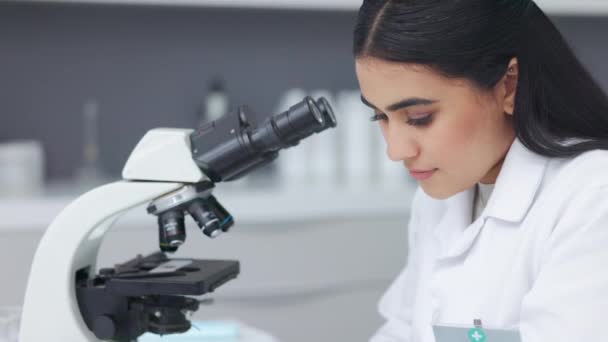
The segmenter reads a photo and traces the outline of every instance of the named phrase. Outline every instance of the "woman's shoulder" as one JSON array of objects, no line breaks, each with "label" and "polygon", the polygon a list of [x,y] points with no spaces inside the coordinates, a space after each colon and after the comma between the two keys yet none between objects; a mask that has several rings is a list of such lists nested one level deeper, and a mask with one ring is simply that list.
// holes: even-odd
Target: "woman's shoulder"
[{"label": "woman's shoulder", "polygon": [[574,157],[566,158],[551,158],[548,164],[546,175],[548,180],[547,184],[552,184],[559,186],[571,187],[574,189],[578,189],[608,185],[608,175],[606,171],[608,170],[608,150],[601,150],[597,149],[584,152]]},{"label": "woman's shoulder", "polygon": [[[599,231],[604,231],[608,217],[608,178],[608,150],[591,150],[570,158],[551,158],[548,167],[543,188],[538,198],[534,217],[539,219],[530,221],[537,223],[536,232],[553,243],[560,243],[570,241],[572,236],[591,232],[604,239],[608,237],[608,235]],[[541,228],[543,225],[546,229]]]},{"label": "woman's shoulder", "polygon": [[565,211],[572,207],[575,203],[591,199],[597,200],[598,196],[603,193],[608,193],[608,175],[605,170],[608,170],[608,151],[604,150],[591,150],[569,158],[549,158],[549,160],[537,199],[538,205],[544,217],[561,217]]}]

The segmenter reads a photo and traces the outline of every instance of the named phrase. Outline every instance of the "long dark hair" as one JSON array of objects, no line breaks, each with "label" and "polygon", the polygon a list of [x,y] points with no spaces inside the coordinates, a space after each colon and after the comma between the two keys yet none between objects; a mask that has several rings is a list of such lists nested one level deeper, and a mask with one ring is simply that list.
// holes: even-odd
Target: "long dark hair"
[{"label": "long dark hair", "polygon": [[482,89],[491,89],[506,73],[509,61],[515,56],[518,60],[519,74],[513,120],[514,129],[517,136],[527,148],[542,155],[556,157],[567,157],[595,149],[608,149],[608,98],[577,58],[553,23],[532,0],[365,0],[360,9],[354,33],[354,57],[373,57],[391,61],[426,65],[447,77],[467,79]]}]

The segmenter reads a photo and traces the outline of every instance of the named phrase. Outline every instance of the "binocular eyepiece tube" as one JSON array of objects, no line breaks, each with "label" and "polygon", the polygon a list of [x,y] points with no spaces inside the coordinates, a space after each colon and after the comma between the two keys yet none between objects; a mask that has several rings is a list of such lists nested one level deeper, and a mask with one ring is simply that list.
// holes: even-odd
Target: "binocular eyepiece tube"
[{"label": "binocular eyepiece tube", "polygon": [[270,117],[262,124],[260,128],[254,131],[252,135],[252,143],[261,149],[272,150],[278,150],[282,148],[295,145],[301,140],[315,133],[318,133],[326,129],[337,125],[337,121],[329,104],[325,98],[321,98],[316,102],[310,97],[306,97],[304,100],[294,105],[284,112]]},{"label": "binocular eyepiece tube", "polygon": [[269,117],[259,125],[251,121],[252,112],[246,107],[242,106],[236,111],[202,126],[190,135],[193,158],[202,171],[214,182],[234,180],[248,173],[254,169],[271,161],[277,157],[279,150],[297,145],[302,139],[336,126],[337,121],[329,102],[323,97],[315,101],[312,97],[306,97],[301,101],[292,106],[286,111]]}]

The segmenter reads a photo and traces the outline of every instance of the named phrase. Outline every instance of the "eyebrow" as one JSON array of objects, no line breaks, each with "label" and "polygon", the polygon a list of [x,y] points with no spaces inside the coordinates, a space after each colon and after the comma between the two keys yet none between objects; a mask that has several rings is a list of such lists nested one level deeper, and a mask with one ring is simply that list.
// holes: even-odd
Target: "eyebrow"
[{"label": "eyebrow", "polygon": [[[394,111],[405,108],[413,106],[422,105],[429,105],[438,102],[437,100],[433,100],[413,97],[414,98],[409,98],[401,100],[386,107],[386,111]],[[362,103],[371,108],[376,109],[378,108],[372,104],[366,99],[361,94],[361,99]]]}]

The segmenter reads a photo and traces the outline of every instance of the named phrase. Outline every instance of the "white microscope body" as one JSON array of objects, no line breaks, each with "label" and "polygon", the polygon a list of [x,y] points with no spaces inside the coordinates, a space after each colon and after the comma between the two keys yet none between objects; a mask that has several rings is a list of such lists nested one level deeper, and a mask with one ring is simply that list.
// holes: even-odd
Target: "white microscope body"
[{"label": "white microscope body", "polygon": [[123,170],[123,180],[96,188],[79,197],[61,212],[50,225],[41,240],[34,257],[27,286],[21,322],[19,342],[74,342],[99,341],[87,327],[81,316],[76,297],[75,284],[76,271],[88,267],[95,269],[98,251],[104,236],[118,218],[129,210],[175,190],[187,184],[197,183],[207,179],[192,159],[190,144],[188,137],[193,130],[165,129],[156,129],[148,132],[136,147],[129,158]]},{"label": "white microscope body", "polygon": [[[234,222],[231,216],[210,193],[215,182],[231,181],[276,158],[280,149],[297,145],[304,138],[336,126],[337,122],[329,104],[323,97],[317,100],[307,97],[286,111],[270,117],[259,126],[248,117],[248,108],[243,106],[236,111],[193,130],[173,129],[153,129],[145,135],[131,154],[122,172],[123,180],[94,189],[78,198],[64,209],[49,226],[40,242],[32,263],[23,308],[19,342],[80,342],[106,340],[133,341],[145,331],[161,334],[185,332],[190,326],[181,313],[198,309],[191,298],[181,296],[209,293],[239,273],[238,261],[188,259],[193,265],[176,267],[175,272],[165,272],[159,280],[158,273],[139,275],[152,270],[136,268],[133,273],[115,268],[98,273],[96,262],[98,252],[104,236],[119,217],[129,210],[148,203],[148,213],[158,216],[160,248],[163,252],[173,252],[185,240],[184,215],[189,212],[204,234],[211,237],[226,231]],[[169,259],[160,254],[161,262]]]}]

